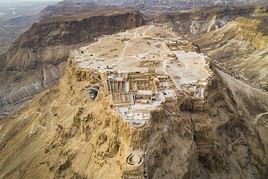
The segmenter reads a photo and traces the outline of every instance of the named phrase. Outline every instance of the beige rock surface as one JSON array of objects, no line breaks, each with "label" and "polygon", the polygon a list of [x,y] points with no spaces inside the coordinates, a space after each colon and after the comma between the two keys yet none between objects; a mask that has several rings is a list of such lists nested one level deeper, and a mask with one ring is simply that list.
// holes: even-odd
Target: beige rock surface
[{"label": "beige rock surface", "polygon": [[[112,105],[106,85],[106,80],[100,71],[92,70],[91,66],[81,66],[82,59],[70,58],[65,69],[65,73],[58,86],[47,90],[36,96],[27,107],[10,117],[0,120],[0,178],[79,178],[102,179],[111,178],[118,179],[125,176],[127,157],[131,154],[146,154],[143,161],[149,178],[159,179],[190,178],[244,178],[248,179],[259,178],[267,178],[267,122],[268,99],[267,92],[263,86],[258,86],[261,81],[265,82],[265,72],[266,53],[265,38],[257,38],[257,43],[253,42],[251,36],[241,41],[238,39],[260,30],[249,27],[244,22],[257,22],[251,18],[247,19],[237,19],[218,29],[211,29],[195,39],[201,49],[213,58],[210,67],[213,73],[204,92],[204,98],[193,97],[192,90],[196,90],[195,86],[187,85],[182,88],[176,99],[165,101],[160,108],[151,111],[151,117],[149,125],[140,129],[133,128],[126,123]],[[143,63],[139,65],[136,58],[127,58],[138,52],[144,53],[145,48],[156,50],[147,46],[148,39],[134,39],[133,42],[137,44],[131,48],[124,48],[126,44],[120,41],[108,41],[117,36],[103,38],[107,43],[101,43],[108,51],[100,51],[95,55],[99,58],[120,58],[120,54],[124,54],[121,62],[129,62],[128,66],[145,67],[153,63]],[[242,49],[228,57],[226,51],[221,51],[232,44],[245,45]],[[100,87],[97,98],[93,102],[88,94],[88,89],[96,85]],[[160,58],[165,54],[170,58],[176,57],[165,46],[160,49]],[[163,35],[160,40],[174,33],[164,28],[160,28],[156,31]],[[250,76],[254,71],[259,71],[260,75],[252,75],[251,80],[257,79],[255,85],[239,76]],[[126,32],[131,38],[144,27]],[[98,42],[85,50],[101,47]],[[198,53],[194,47],[188,49],[188,53]],[[249,58],[240,58],[240,52],[244,52]],[[235,57],[240,63],[232,63],[231,57]],[[196,56],[189,56],[189,60],[197,61]],[[240,22],[246,32],[239,31]],[[155,28],[150,28],[147,34],[154,33]],[[252,68],[248,68],[254,62],[258,63]],[[135,157],[132,161],[136,164],[139,160]],[[203,62],[201,65],[191,64],[200,67],[204,67]],[[177,45],[181,48],[186,48],[185,46]],[[267,36],[263,31],[262,36]],[[229,68],[234,68],[235,73]],[[80,52],[86,48],[80,48]],[[153,58],[150,54],[147,58]]]}]

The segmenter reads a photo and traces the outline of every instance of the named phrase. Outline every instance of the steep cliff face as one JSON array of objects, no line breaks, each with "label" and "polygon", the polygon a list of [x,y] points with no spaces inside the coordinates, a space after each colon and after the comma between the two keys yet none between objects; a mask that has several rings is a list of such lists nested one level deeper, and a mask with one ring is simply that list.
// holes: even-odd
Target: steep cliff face
[{"label": "steep cliff face", "polygon": [[1,45],[0,50],[0,54],[1,54],[5,53],[13,42],[24,32],[30,28],[33,23],[38,21],[39,17],[38,15],[32,16],[21,16],[10,19],[2,22],[1,20],[0,25],[0,41]]},{"label": "steep cliff face", "polygon": [[169,22],[169,25],[180,33],[186,35],[193,40],[195,44],[199,46],[201,51],[208,55],[212,60],[211,68],[215,73],[207,88],[206,97],[209,118],[205,117],[200,117],[204,120],[194,120],[196,116],[192,114],[192,118],[196,127],[194,136],[197,146],[200,177],[209,178],[224,178],[228,177],[233,178],[239,177],[246,178],[265,178],[267,171],[266,165],[267,161],[267,141],[264,136],[266,137],[267,105],[267,61],[267,7],[246,7],[241,9],[234,9],[230,8],[218,10],[213,8],[207,11],[199,11],[192,13],[182,13],[165,15],[161,15],[159,19],[162,22]]},{"label": "steep cliff face", "polygon": [[[36,96],[28,106],[14,115],[0,120],[0,178],[88,178],[92,179],[121,178],[127,179],[134,175],[131,167],[126,170],[126,162],[132,165],[144,162],[139,168],[138,173],[153,179],[165,178],[169,179],[178,178],[217,178],[221,179],[230,178],[267,178],[267,170],[268,144],[267,137],[268,97],[265,85],[267,81],[267,30],[266,26],[267,12],[265,8],[256,8],[249,14],[242,17],[231,16],[232,21],[226,21],[218,26],[205,27],[210,23],[203,19],[206,15],[198,20],[189,22],[201,24],[203,28],[198,28],[197,33],[181,32],[191,38],[201,51],[211,57],[210,66],[213,73],[205,90],[205,98],[195,98],[191,96],[191,90],[178,93],[177,99],[167,100],[157,109],[152,111],[150,123],[146,127],[137,129],[126,123],[112,105],[103,73],[78,66],[75,62],[84,57],[86,61],[79,61],[84,65],[96,55],[97,68],[114,68],[107,65],[101,66],[103,62],[102,56],[109,56],[107,63],[117,57],[121,59],[121,63],[116,65],[134,65],[138,58],[145,58],[148,53],[148,49],[155,49],[155,53],[149,55],[150,59],[161,58],[174,58],[172,64],[167,64],[167,70],[174,66],[184,67],[185,64],[175,64],[175,60],[192,60],[191,56],[177,57],[172,54],[158,56],[158,52],[167,49],[180,48],[173,36],[169,42],[169,47],[152,43],[162,38],[170,38],[171,32],[162,31],[157,26],[145,28],[145,32],[138,29],[126,33],[130,38],[121,38],[118,34],[111,36],[117,40],[111,41],[99,40],[91,49],[98,49],[103,45],[108,48],[104,51],[96,50],[96,54],[84,54],[87,48],[80,48],[78,58],[70,57],[65,70],[65,74],[61,79],[59,85],[47,90]],[[93,99],[89,91],[93,85],[98,87],[97,97]],[[150,31],[154,32],[151,38],[144,36]],[[190,76],[197,70],[191,67],[191,72],[185,76]],[[181,44],[186,48],[187,41],[182,40]],[[141,56],[137,55],[138,50],[145,51]],[[221,22],[224,16],[213,22]],[[191,28],[187,23],[184,28]],[[175,22],[180,25],[180,20]],[[194,88],[195,84],[188,87]],[[138,38],[144,38],[143,42]]]},{"label": "steep cliff face", "polygon": [[29,2],[31,1],[24,2],[4,1],[6,2],[1,2],[0,11],[1,11],[0,22],[0,54],[1,54],[7,51],[10,46],[21,34],[29,29],[34,22],[38,22],[39,18],[40,18],[39,13],[47,6],[57,2],[49,1]]},{"label": "steep cliff face", "polygon": [[213,59],[217,62],[219,62],[221,67],[228,71],[232,73],[232,75],[246,83],[256,87],[267,91],[268,87],[267,80],[268,82],[267,73],[267,52],[268,48],[267,43],[268,42],[267,29],[263,24],[267,24],[266,17],[267,19],[267,14],[263,15],[265,16],[244,18],[240,17],[235,19],[234,21],[230,22],[220,29],[201,35],[201,37],[196,39],[196,43]]},{"label": "steep cliff face", "polygon": [[214,147],[209,155],[200,157],[200,161],[210,173],[210,176],[214,178],[223,178],[227,176],[233,177],[238,176],[245,178],[262,178],[268,175],[266,166],[267,160],[267,142],[264,136],[267,135],[264,131],[267,118],[267,79],[267,32],[267,28],[265,28],[267,13],[267,8],[256,8],[253,14],[250,13],[243,17],[236,18],[232,21],[227,23],[221,28],[202,33],[194,40],[199,46],[202,51],[208,54],[212,59],[212,68],[215,74],[208,86],[207,95],[207,101],[210,115],[213,121],[210,132],[214,137]]},{"label": "steep cliff face", "polygon": [[[211,80],[206,91],[206,103],[196,101],[185,94],[174,101],[167,101],[160,110],[153,111],[150,125],[143,129],[136,129],[126,124],[118,114],[111,107],[104,81],[100,81],[102,74],[97,74],[93,72],[84,73],[70,61],[67,66],[64,77],[60,81],[59,85],[36,96],[27,108],[13,116],[0,121],[0,178],[7,178],[109,178],[117,179],[122,177],[126,163],[126,157],[133,150],[147,149],[146,156],[146,164],[148,168],[148,177],[153,178],[224,178],[228,177],[233,178],[237,177],[250,178],[265,178],[267,171],[265,167],[267,163],[267,131],[266,127],[267,113],[267,94],[257,89],[251,87],[234,78],[230,75],[213,66],[215,75]],[[98,85],[100,89],[96,99],[92,100],[88,94],[88,87]]]},{"label": "steep cliff face", "polygon": [[89,11],[84,9],[83,12],[60,15],[59,14],[47,16],[38,23],[35,24],[16,41],[8,51],[8,52],[0,57],[1,76],[0,79],[1,83],[0,92],[0,113],[7,113],[18,107],[17,105],[31,97],[42,90],[54,84],[59,78],[63,72],[64,65],[68,57],[70,50],[78,47],[86,43],[92,42],[96,37],[107,34],[111,34],[123,30],[136,27],[141,25],[144,23],[143,16],[138,12],[131,10],[113,8],[107,9],[97,9]]},{"label": "steep cliff face", "polygon": [[267,24],[268,10],[267,6],[248,6],[246,7],[238,7],[234,8],[230,7],[220,8],[210,8],[206,10],[202,8],[198,10],[194,11],[176,13],[162,14],[154,20],[157,22],[166,23],[175,30],[191,39],[197,46],[213,60],[221,63],[222,68],[224,65],[226,69],[232,71],[233,75],[242,80],[265,90],[267,89],[267,44],[268,40],[267,33]]},{"label": "steep cliff face", "polygon": [[[1,61],[8,71],[20,71],[35,67],[45,62],[48,63],[58,63],[63,61],[64,57],[65,61],[69,51],[56,49],[62,46],[70,47],[68,46],[74,46],[81,43],[85,43],[93,41],[97,36],[111,34],[119,31],[139,26],[143,24],[143,19],[141,14],[137,12],[129,10],[122,10],[118,13],[114,12],[117,9],[111,9],[109,10],[97,13],[97,10],[93,10],[89,12],[81,12],[77,15],[73,15],[61,17],[50,16],[43,19],[40,23],[36,23],[16,41],[10,50],[8,51],[6,60]],[[56,58],[53,57],[57,54]]]},{"label": "steep cliff face", "polygon": [[222,27],[229,22],[232,21],[238,17],[261,16],[267,12],[267,6],[261,6],[259,7],[255,6],[247,6],[235,7],[229,6],[225,7],[225,6],[221,7],[220,5],[219,7],[207,7],[199,8],[178,12],[170,12],[164,13],[155,18],[154,22],[165,23],[169,23],[173,30],[185,35],[192,36],[196,36],[211,31],[218,29]]},{"label": "steep cliff face", "polygon": [[[47,178],[112,178],[117,179],[123,177],[125,167],[128,154],[133,151],[138,150],[147,149],[147,153],[146,164],[148,168],[148,174],[150,178],[193,178],[197,172],[197,162],[196,146],[193,139],[193,125],[188,111],[181,111],[179,106],[187,104],[187,97],[182,97],[176,101],[170,102],[166,102],[162,109],[152,111],[152,119],[149,126],[143,129],[136,129],[130,126],[122,120],[122,117],[111,108],[110,101],[105,85],[106,81],[101,80],[101,74],[97,74],[89,71],[88,74],[82,73],[80,68],[75,65],[70,58],[64,76],[60,81],[59,85],[49,90],[45,90],[34,98],[29,106],[12,117],[0,121],[0,157],[0,178]],[[88,88],[93,85],[98,85],[100,88],[97,98],[93,101],[88,94]]]},{"label": "steep cliff face", "polygon": [[[230,75],[213,66],[215,72],[215,76],[212,79],[207,91],[207,100],[209,113],[213,122],[210,124],[211,128],[208,132],[213,135],[213,139],[214,147],[211,149],[209,154],[199,156],[199,160],[212,178],[224,178],[228,177],[233,178],[237,177],[248,178],[265,178],[267,175],[267,140],[265,139],[267,135],[267,126],[265,121],[267,121],[267,105],[268,97],[267,93],[257,88],[252,87],[236,79]],[[206,139],[204,141],[212,141]]]}]

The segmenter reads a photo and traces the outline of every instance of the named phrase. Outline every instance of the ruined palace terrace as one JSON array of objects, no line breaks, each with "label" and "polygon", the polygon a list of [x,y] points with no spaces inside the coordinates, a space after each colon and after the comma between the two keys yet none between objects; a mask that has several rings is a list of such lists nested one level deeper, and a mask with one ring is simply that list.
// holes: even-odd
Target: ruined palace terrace
[{"label": "ruined palace terrace", "polygon": [[[148,25],[132,30],[101,38],[96,42],[88,46],[81,48],[74,53],[77,65],[83,69],[95,70],[105,75],[105,82],[110,95],[111,101],[117,111],[128,124],[136,128],[140,128],[145,126],[149,123],[151,116],[151,111],[156,109],[167,100],[173,100],[177,98],[180,91],[184,91],[197,98],[203,98],[204,88],[209,74],[207,62],[207,58],[202,54],[198,53],[198,47],[186,40],[181,38],[174,32],[162,26],[154,25]],[[95,93],[93,88],[93,98]]]}]

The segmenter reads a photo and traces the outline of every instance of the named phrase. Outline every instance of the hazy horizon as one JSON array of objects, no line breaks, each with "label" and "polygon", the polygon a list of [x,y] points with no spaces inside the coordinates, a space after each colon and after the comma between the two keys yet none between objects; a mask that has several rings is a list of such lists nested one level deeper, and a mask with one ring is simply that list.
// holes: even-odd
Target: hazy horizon
[{"label": "hazy horizon", "polygon": [[0,22],[16,17],[23,16],[28,16],[32,15],[37,14],[42,10],[49,5],[52,5],[57,3],[61,1],[59,0],[14,0],[10,1],[4,0],[0,0]]},{"label": "hazy horizon", "polygon": [[63,0],[11,0],[13,1],[0,0],[0,3],[9,4],[17,3],[28,2],[45,2],[43,3],[52,2],[58,2]]}]

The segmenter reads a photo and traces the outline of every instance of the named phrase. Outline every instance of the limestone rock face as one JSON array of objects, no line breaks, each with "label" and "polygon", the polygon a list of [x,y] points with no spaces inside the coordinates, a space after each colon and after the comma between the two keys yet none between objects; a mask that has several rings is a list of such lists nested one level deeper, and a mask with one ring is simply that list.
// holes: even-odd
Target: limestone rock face
[{"label": "limestone rock face", "polygon": [[261,90],[250,86],[234,78],[230,75],[214,67],[216,75],[212,80],[208,88],[208,104],[209,112],[213,121],[211,124],[210,134],[213,134],[213,139],[214,147],[208,155],[200,156],[200,160],[203,164],[211,173],[211,177],[216,178],[233,177],[242,176],[245,178],[261,178],[267,175],[267,171],[264,164],[267,163],[267,141],[263,137],[267,135],[267,129],[265,133],[264,132],[265,125],[258,125],[257,123],[262,123],[267,119],[266,116],[268,95]]},{"label": "limestone rock face", "polygon": [[102,35],[109,34],[139,26],[144,23],[143,17],[139,12],[131,10],[124,10],[116,8],[104,9],[95,9],[93,10],[89,9],[82,12],[75,12],[80,15],[70,14],[58,15],[60,14],[45,16],[39,23],[35,23],[28,31],[21,35],[8,51],[4,54],[0,56],[0,80],[1,84],[0,91],[0,113],[5,114],[11,112],[30,98],[42,90],[55,84],[62,75],[65,63],[71,50],[84,44],[92,42],[97,37]]},{"label": "limestone rock face", "polygon": [[195,36],[219,29],[225,25],[229,22],[232,21],[238,17],[259,16],[263,16],[263,14],[267,13],[267,6],[262,6],[258,7],[254,6],[242,6],[238,7],[226,6],[222,6],[218,7],[209,7],[197,8],[193,10],[186,10],[178,12],[169,12],[163,13],[153,19],[155,22],[166,23],[170,24],[173,30],[189,36]]},{"label": "limestone rock face", "polygon": [[[104,83],[90,75],[97,75],[92,73],[85,78],[80,78],[81,69],[75,67],[72,63],[68,63],[64,76],[60,81],[59,85],[36,96],[29,105],[23,112],[17,114],[11,118],[4,119],[0,121],[1,140],[0,141],[0,178],[33,178],[31,177],[45,178],[122,178],[127,155],[131,150],[147,148],[148,174],[150,178],[182,178],[187,177],[191,178],[195,176],[197,165],[197,159],[196,146],[193,137],[193,125],[189,115],[188,111],[181,111],[180,106],[187,101],[187,98],[182,98],[172,102],[168,102],[160,109],[152,112],[152,118],[150,126],[140,130],[127,125],[118,114],[114,112],[110,105]],[[101,87],[97,98],[93,102],[89,97],[86,90],[89,85],[95,85],[97,84]],[[11,160],[14,156],[17,160]],[[178,167],[177,171],[172,169]]]},{"label": "limestone rock face", "polygon": [[175,13],[165,13],[155,18],[155,22],[167,23],[174,30],[187,36],[206,54],[214,61],[219,64],[220,68],[223,68],[237,78],[238,78],[249,84],[267,91],[267,80],[268,82],[267,73],[267,44],[268,40],[267,33],[267,27],[268,6],[249,6],[241,7],[237,7],[209,8],[205,11],[202,7],[199,10]]},{"label": "limestone rock face", "polygon": [[[184,24],[188,32],[177,29],[179,33],[187,35],[192,42],[190,51],[194,49],[196,53],[202,52],[210,57],[208,61],[212,73],[204,90],[204,98],[193,97],[191,90],[179,92],[177,99],[167,100],[158,108],[150,112],[151,120],[145,128],[135,128],[125,122],[112,104],[107,87],[107,80],[99,68],[112,69],[109,65],[100,66],[106,61],[100,58],[108,55],[108,60],[111,64],[116,57],[122,60],[118,67],[124,63],[129,66],[135,65],[136,59],[148,57],[152,60],[156,58],[159,51],[179,49],[187,50],[188,40],[175,41],[171,31],[159,31],[164,27],[175,27],[176,23],[180,26],[179,19],[186,23],[179,17],[177,23],[171,15],[167,17],[174,20],[167,24],[139,28],[124,32],[130,38],[122,38],[116,33],[112,38],[104,37],[99,40],[89,48],[83,47],[76,51],[82,59],[76,59],[71,55],[65,67],[60,67],[64,74],[58,85],[48,89],[35,96],[27,106],[13,115],[0,119],[0,178],[86,178],[93,179],[120,178],[127,179],[134,175],[143,178],[147,176],[154,179],[177,179],[194,178],[199,179],[214,178],[218,179],[233,178],[267,178],[267,159],[268,155],[267,126],[268,96],[266,88],[267,76],[267,29],[263,28],[266,24],[267,14],[266,8],[243,11],[240,18],[233,10],[224,12],[219,18],[213,18],[207,21],[203,19],[206,15],[200,17],[196,25]],[[183,68],[183,64],[175,64],[176,60],[185,60],[181,57],[184,53],[177,55],[172,54],[160,55],[165,59],[170,58],[174,65]],[[44,80],[49,81],[57,70],[46,68],[43,72]],[[98,51],[94,54],[88,54],[82,51],[97,48],[101,45],[107,45],[106,51]],[[158,39],[172,37],[168,45],[156,44]],[[146,62],[135,67],[157,66],[163,63],[150,63]],[[96,67],[99,71],[95,69],[89,70],[87,66],[95,66],[91,58],[98,58]],[[97,96],[93,99],[89,90],[93,88],[98,90]],[[219,25],[225,18],[229,11],[231,18]],[[140,51],[145,51],[144,46],[147,50],[142,56],[134,56]],[[150,39],[145,35],[151,31],[155,33]],[[151,54],[146,53],[150,49],[156,49],[155,53]],[[74,61],[79,61],[83,66],[78,66]],[[189,89],[197,87],[189,84]],[[28,69],[26,64],[20,67]],[[39,84],[27,90],[33,90]],[[203,12],[211,13],[214,9]],[[175,80],[183,80],[178,76]],[[114,38],[118,41],[108,41]],[[146,29],[145,33],[139,29]],[[180,48],[179,42],[184,46]],[[187,60],[191,61],[191,55]],[[53,67],[53,63],[47,63]],[[102,40],[107,39],[108,43]]]}]

